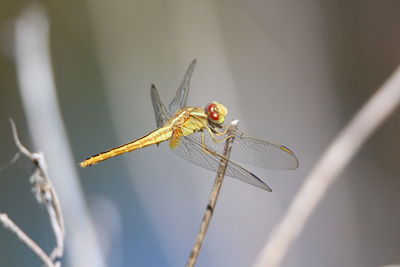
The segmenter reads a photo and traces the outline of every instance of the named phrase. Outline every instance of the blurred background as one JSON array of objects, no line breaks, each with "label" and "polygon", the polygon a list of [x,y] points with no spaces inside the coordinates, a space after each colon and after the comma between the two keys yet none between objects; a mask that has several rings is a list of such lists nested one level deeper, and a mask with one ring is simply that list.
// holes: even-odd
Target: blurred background
[{"label": "blurred background", "polygon": [[[96,230],[100,248],[108,266],[184,266],[199,227],[215,175],[177,157],[166,144],[147,148],[107,161],[87,169],[78,169],[78,162],[87,157],[146,134],[156,128],[150,96],[150,84],[155,83],[166,105],[171,100],[191,60],[197,59],[198,63],[192,79],[188,105],[202,106],[213,100],[221,102],[229,108],[229,120],[238,118],[240,130],[249,134],[284,144],[294,150],[300,161],[300,168],[295,171],[275,171],[246,166],[271,186],[274,192],[270,193],[231,178],[225,180],[213,219],[199,258],[198,266],[251,266],[265,243],[273,227],[282,217],[306,175],[324,150],[357,110],[388,77],[400,62],[400,2],[392,0],[374,1],[280,1],[276,0],[224,1],[167,1],[152,0],[140,1],[73,0],[35,2],[42,7],[48,18],[52,69],[63,121],[83,195]],[[400,148],[400,116],[397,111],[368,142],[320,204],[284,261],[284,266],[380,266],[400,262],[400,172],[398,152]],[[1,0],[0,5],[0,165],[6,165],[17,151],[12,138],[8,118],[14,118],[23,143],[31,150],[47,152],[43,148],[34,146],[20,94],[15,54],[15,22],[34,2]],[[36,203],[30,191],[29,177],[33,168],[27,159],[21,158],[16,164],[0,171],[0,212],[5,212],[48,252],[53,247],[54,239],[45,210]],[[0,226],[0,266],[39,266],[41,261],[12,234]],[[67,249],[63,266],[72,266]],[[71,200],[63,196],[60,203],[64,206]],[[50,171],[54,176],[63,169],[54,169]],[[65,160],[61,150],[59,162]]]}]

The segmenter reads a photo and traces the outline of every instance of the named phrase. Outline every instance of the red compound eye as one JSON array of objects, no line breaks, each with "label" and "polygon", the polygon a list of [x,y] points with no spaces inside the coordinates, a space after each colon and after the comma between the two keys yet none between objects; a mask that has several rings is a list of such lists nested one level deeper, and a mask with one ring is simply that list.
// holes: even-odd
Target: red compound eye
[{"label": "red compound eye", "polygon": [[210,118],[215,121],[218,121],[219,119],[219,113],[215,112],[210,112],[209,114],[209,118]]},{"label": "red compound eye", "polygon": [[215,111],[216,105],[215,103],[210,103],[209,105],[208,103],[207,110],[209,113],[210,113]]}]

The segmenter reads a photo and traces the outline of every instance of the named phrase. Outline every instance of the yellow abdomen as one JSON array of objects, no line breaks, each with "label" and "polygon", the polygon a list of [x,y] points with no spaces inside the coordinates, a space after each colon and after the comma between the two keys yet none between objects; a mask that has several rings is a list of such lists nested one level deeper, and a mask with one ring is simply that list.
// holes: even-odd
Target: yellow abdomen
[{"label": "yellow abdomen", "polygon": [[81,167],[85,167],[93,165],[112,157],[136,150],[137,149],[162,142],[171,138],[172,134],[172,129],[169,125],[158,129],[145,136],[123,145],[111,149],[107,151],[93,156],[81,162],[80,165]]}]

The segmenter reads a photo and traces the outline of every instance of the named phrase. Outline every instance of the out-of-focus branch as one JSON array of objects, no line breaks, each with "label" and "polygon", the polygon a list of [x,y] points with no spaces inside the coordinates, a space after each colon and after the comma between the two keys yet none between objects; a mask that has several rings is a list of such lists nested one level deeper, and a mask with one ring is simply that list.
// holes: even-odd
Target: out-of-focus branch
[{"label": "out-of-focus branch", "polygon": [[[224,158],[222,158],[220,163],[214,183],[212,191],[209,197],[209,199],[197,237],[186,265],[188,267],[193,267],[195,264],[197,259],[200,252],[201,247],[208,229],[209,224],[211,220],[222,185],[224,178],[227,166],[227,159],[229,159],[230,153],[234,139],[233,137],[227,139],[225,145],[223,154]],[[228,134],[237,130],[238,121],[234,119],[229,127]]]},{"label": "out-of-focus branch", "polygon": [[0,171],[1,171],[9,167],[15,163],[19,158],[20,156],[20,152],[17,152],[10,161],[6,164],[0,167]]},{"label": "out-of-focus branch", "polygon": [[[14,140],[17,147],[21,153],[31,160],[35,168],[30,179],[33,186],[32,190],[35,195],[37,200],[40,204],[44,205],[48,213],[54,234],[55,234],[56,244],[49,258],[54,266],[60,266],[60,260],[63,255],[64,249],[65,230],[64,221],[61,208],[57,194],[50,180],[47,175],[47,169],[43,154],[30,152],[19,140],[17,130],[14,121],[10,119],[11,126]],[[19,229],[14,223],[12,228],[10,225],[9,229]],[[26,244],[34,250],[28,243]],[[30,245],[33,241],[29,243]]]},{"label": "out-of-focus branch", "polygon": [[388,80],[371,98],[357,113],[327,149],[311,171],[291,204],[287,213],[271,235],[260,255],[256,264],[257,267],[270,267],[279,266],[290,247],[292,243],[301,232],[307,220],[325,194],[330,185],[338,178],[341,172],[359,150],[366,140],[385,120],[395,109],[399,105],[400,99],[400,67],[399,67]]},{"label": "out-of-focus branch", "polygon": [[[43,7],[37,3],[26,8],[16,20],[15,35],[15,56],[20,93],[30,132],[35,147],[41,149],[46,156],[49,176],[57,189],[62,204],[67,228],[69,232],[67,245],[69,261],[72,266],[91,266],[102,267],[106,265],[98,242],[96,233],[87,208],[76,169],[76,164],[71,151],[58,102],[57,91],[55,85],[50,55],[49,28],[49,23]],[[55,224],[51,226],[59,234],[64,226]],[[49,212],[50,217],[54,217],[55,221],[59,221],[59,214]],[[57,249],[51,255],[54,259],[61,251]],[[53,199],[52,205],[58,205],[58,200]]]},{"label": "out-of-focus branch", "polygon": [[50,258],[33,240],[23,231],[9,218],[7,214],[3,213],[0,213],[0,220],[2,223],[4,227],[12,232],[32,250],[48,267],[54,267],[57,265],[54,265],[52,260]]}]

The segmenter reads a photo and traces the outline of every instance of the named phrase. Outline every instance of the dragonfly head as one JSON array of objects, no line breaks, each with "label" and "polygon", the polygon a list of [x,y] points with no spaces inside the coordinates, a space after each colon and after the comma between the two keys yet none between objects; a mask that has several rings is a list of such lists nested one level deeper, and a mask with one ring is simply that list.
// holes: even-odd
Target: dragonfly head
[{"label": "dragonfly head", "polygon": [[211,123],[219,125],[223,124],[226,116],[228,112],[226,107],[219,103],[215,102],[208,103],[205,109],[208,119]]}]

